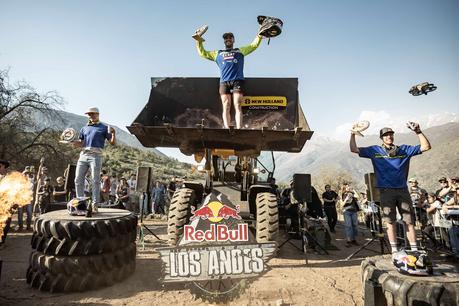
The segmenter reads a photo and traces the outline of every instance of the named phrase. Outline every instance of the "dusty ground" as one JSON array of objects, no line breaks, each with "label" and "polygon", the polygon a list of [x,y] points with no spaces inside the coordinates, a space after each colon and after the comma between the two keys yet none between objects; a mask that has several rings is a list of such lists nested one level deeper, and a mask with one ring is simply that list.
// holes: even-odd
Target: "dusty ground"
[{"label": "dusty ground", "polygon": [[[4,260],[0,283],[0,305],[72,305],[76,304],[99,305],[204,305],[208,303],[194,297],[190,292],[189,285],[164,285],[158,281],[160,274],[160,261],[154,247],[165,246],[165,242],[159,242],[151,235],[147,235],[144,249],[138,244],[136,273],[122,282],[111,287],[83,293],[65,294],[49,294],[31,288],[26,284],[25,276],[28,265],[28,257],[31,251],[30,242],[31,232],[15,232],[13,223],[13,229],[8,235],[6,242],[0,249],[0,257]],[[230,305],[278,305],[282,303],[297,305],[363,305],[362,291],[360,277],[360,264],[362,257],[375,254],[364,250],[356,260],[341,261],[358,247],[344,248],[343,232],[344,228],[338,225],[334,243],[341,249],[337,251],[330,251],[330,255],[309,255],[309,265],[305,264],[304,256],[288,244],[281,249],[277,257],[268,262],[272,270],[251,284],[240,297],[234,300]],[[150,222],[151,228],[165,240],[165,222]],[[368,233],[362,229],[359,238],[359,242],[364,242]],[[371,248],[378,250],[379,244],[374,243]]]}]

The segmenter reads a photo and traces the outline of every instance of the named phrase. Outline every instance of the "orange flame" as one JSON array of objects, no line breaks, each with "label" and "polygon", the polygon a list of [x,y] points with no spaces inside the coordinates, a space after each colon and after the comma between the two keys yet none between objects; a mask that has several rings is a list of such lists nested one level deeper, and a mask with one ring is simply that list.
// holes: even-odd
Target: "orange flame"
[{"label": "orange flame", "polygon": [[3,178],[0,182],[0,238],[3,234],[3,230],[7,220],[11,217],[12,213],[12,208],[14,205],[23,206],[31,203],[33,198],[33,192],[28,178],[19,172],[11,172]]}]

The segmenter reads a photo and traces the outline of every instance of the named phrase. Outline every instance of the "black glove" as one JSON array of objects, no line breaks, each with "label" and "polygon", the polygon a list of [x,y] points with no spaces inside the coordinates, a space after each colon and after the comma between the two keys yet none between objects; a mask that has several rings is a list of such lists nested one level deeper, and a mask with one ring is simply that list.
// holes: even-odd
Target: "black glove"
[{"label": "black glove", "polygon": [[420,134],[421,132],[420,126],[419,123],[411,122],[407,122],[407,127],[416,133],[416,134]]}]

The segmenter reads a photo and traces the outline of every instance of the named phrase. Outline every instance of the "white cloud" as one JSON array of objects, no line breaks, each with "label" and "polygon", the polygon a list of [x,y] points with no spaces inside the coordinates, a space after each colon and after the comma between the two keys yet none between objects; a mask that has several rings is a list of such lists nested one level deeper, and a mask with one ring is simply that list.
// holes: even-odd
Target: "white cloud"
[{"label": "white cloud", "polygon": [[444,124],[451,122],[459,122],[458,114],[450,112],[443,112],[419,116],[413,116],[404,114],[400,115],[401,114],[393,115],[386,111],[372,111],[366,110],[361,112],[359,117],[353,122],[346,122],[338,125],[335,129],[334,138],[341,141],[348,139],[351,126],[356,122],[362,120],[366,120],[370,122],[370,126],[366,131],[362,132],[367,135],[377,135],[382,127],[390,127],[397,131],[397,130],[402,131],[406,130],[406,122],[411,121],[418,122],[423,129]]}]

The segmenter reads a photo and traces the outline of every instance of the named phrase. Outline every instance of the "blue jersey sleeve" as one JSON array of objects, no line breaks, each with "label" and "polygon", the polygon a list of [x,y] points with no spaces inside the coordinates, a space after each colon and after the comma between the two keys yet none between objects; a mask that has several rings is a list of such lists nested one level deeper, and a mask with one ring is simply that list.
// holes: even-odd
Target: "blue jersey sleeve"
[{"label": "blue jersey sleeve", "polygon": [[374,152],[373,147],[369,146],[371,147],[359,147],[359,156],[365,158],[371,158],[372,156],[373,150]]},{"label": "blue jersey sleeve", "polygon": [[419,145],[412,146],[408,145],[402,145],[401,147],[403,151],[405,151],[408,157],[410,157],[421,154],[422,153],[421,148],[421,146]]}]

